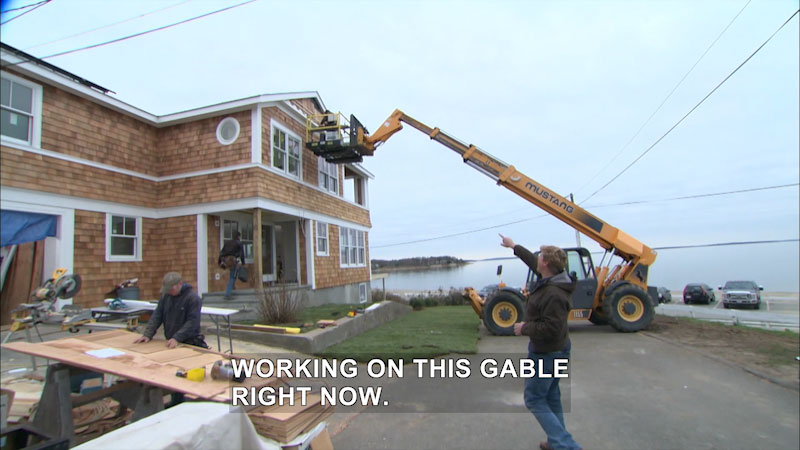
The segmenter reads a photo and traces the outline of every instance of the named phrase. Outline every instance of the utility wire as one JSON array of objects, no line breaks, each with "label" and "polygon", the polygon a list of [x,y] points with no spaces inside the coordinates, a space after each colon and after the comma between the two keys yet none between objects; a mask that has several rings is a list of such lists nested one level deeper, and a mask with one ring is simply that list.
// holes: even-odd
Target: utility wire
[{"label": "utility wire", "polygon": [[[789,184],[761,187],[722,192],[702,194],[669,198],[657,200],[649,200],[622,202],[618,203],[592,206],[593,208],[641,204],[699,198],[727,195],[783,188],[796,186],[800,186],[800,183]],[[404,242],[390,244],[371,246],[369,247],[376,249],[431,241],[475,233],[499,228],[524,222],[550,216],[551,215],[546,213],[540,215],[510,222],[462,232]]]},{"label": "utility wire", "polygon": [[22,49],[26,51],[46,45],[51,44],[87,34],[107,28],[122,24],[131,21],[136,20],[149,15],[169,9],[182,5],[193,0],[184,0],[184,1],[144,13],[137,16],[128,18],[123,20],[84,31],[60,38],[38,44]]},{"label": "utility wire", "polygon": [[0,25],[3,25],[27,14],[50,2],[51,0],[43,0],[38,3],[25,6],[24,7],[16,8],[4,12],[8,12],[28,8],[32,7],[32,8],[5,21],[0,22]]},{"label": "utility wire", "polygon": [[19,10],[25,9],[42,4],[52,0],[43,0],[41,1],[36,3],[23,6],[6,10],[4,11],[0,11],[0,13],[6,13]]},{"label": "utility wire", "polygon": [[730,246],[741,245],[764,244],[775,243],[798,242],[800,239],[795,238],[793,239],[765,240],[757,241],[744,241],[732,242],[716,243],[702,244],[690,245],[674,246],[654,247],[653,250],[670,250],[679,249],[696,248],[711,247]]},{"label": "utility wire", "polygon": [[628,147],[641,132],[645,127],[661,109],[678,88],[693,71],[700,62],[725,33],[750,3],[753,0],[748,0],[747,2],[731,20],[685,74],[662,101],[635,133],[611,160],[584,184],[575,191],[576,194],[582,190],[593,181],[615,161]]},{"label": "utility wire", "polygon": [[[43,60],[90,49],[107,45],[137,37],[176,26],[216,14],[245,5],[256,1],[258,0],[250,0],[224,8],[170,24],[120,38],[79,48],[49,55],[39,58]],[[19,62],[11,65],[21,64]]]},{"label": "utility wire", "polygon": [[754,56],[787,24],[800,12],[799,8],[765,41],[738,66],[715,87],[687,113],[659,138],[621,171],[605,184],[580,203],[582,203],[590,199],[608,186],[617,179],[649,152],[679,125],[715,92],[742,67]]}]

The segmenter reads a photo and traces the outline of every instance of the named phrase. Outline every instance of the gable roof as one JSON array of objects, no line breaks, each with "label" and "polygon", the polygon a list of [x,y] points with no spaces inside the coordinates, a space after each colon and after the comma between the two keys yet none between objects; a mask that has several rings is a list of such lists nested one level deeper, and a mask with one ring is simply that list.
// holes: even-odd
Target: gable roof
[{"label": "gable roof", "polygon": [[304,114],[290,103],[291,100],[308,99],[314,100],[323,112],[326,108],[318,92],[314,91],[293,92],[259,95],[159,116],[148,112],[108,95],[115,92],[6,44],[0,42],[0,62],[3,69],[8,68],[37,80],[57,86],[69,92],[91,101],[102,104],[111,109],[146,122],[157,127],[166,126],[200,119],[225,113],[250,109],[254,105],[273,103],[283,104],[304,119]]}]

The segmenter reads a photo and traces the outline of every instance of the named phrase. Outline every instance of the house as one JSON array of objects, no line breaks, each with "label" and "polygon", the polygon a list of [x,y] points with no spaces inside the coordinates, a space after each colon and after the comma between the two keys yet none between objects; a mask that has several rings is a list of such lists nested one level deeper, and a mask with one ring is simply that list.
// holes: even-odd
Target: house
[{"label": "house", "polygon": [[[229,274],[217,265],[219,249],[237,231],[241,232],[249,274],[263,273],[237,285],[237,290],[286,283],[304,291],[310,304],[366,302],[370,296],[370,270],[368,246],[370,223],[368,180],[373,176],[357,163],[331,165],[305,148],[307,117],[327,111],[318,92],[266,94],[161,116],[157,116],[120,101],[105,88],[2,43],[2,115],[0,149],[0,198],[3,215],[11,217],[10,211],[53,219],[56,231],[39,242],[37,257],[31,258],[36,269],[30,285],[35,287],[59,266],[82,276],[82,289],[73,302],[84,307],[100,305],[117,283],[137,277],[141,299],[157,299],[161,279],[167,271],[177,271],[202,294],[224,291]],[[27,300],[28,290],[10,300],[5,282],[3,292],[4,307]]]}]

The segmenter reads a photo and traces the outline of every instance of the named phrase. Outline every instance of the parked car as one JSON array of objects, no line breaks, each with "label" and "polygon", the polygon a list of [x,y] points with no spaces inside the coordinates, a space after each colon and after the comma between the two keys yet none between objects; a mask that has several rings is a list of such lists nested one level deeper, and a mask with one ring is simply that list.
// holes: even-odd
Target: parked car
[{"label": "parked car", "polygon": [[683,300],[685,304],[696,303],[700,303],[709,304],[716,301],[715,291],[708,285],[704,283],[688,283],[683,290]]},{"label": "parked car", "polygon": [[722,291],[722,300],[724,308],[729,308],[737,306],[748,306],[754,309],[760,309],[761,299],[761,292],[764,288],[753,281],[727,281],[724,286],[717,287]]},{"label": "parked car", "polygon": [[657,288],[658,298],[658,302],[661,303],[669,303],[672,301],[672,297],[671,292],[668,288],[664,287],[659,287]]}]

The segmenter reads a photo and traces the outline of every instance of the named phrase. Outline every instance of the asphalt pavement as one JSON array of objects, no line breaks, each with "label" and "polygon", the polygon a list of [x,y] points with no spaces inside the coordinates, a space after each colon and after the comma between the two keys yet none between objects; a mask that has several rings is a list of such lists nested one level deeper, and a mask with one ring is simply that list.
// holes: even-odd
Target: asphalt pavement
[{"label": "asphalt pavement", "polygon": [[[715,449],[794,449],[800,447],[798,425],[800,418],[798,392],[776,385],[736,367],[705,357],[701,352],[652,338],[643,333],[626,334],[614,332],[610,327],[578,323],[570,325],[573,345],[569,381],[564,392],[567,427],[579,443],[586,449]],[[435,381],[433,386],[421,386],[414,376],[374,381],[384,387],[383,397],[400,405],[394,413],[391,406],[362,407],[357,411],[339,408],[329,422],[335,449],[535,449],[546,436],[532,415],[525,409],[522,398],[523,379],[509,377],[488,379],[477,376],[466,379],[444,378]],[[477,360],[507,356],[511,359],[525,353],[526,338],[490,336],[482,329]]]}]

